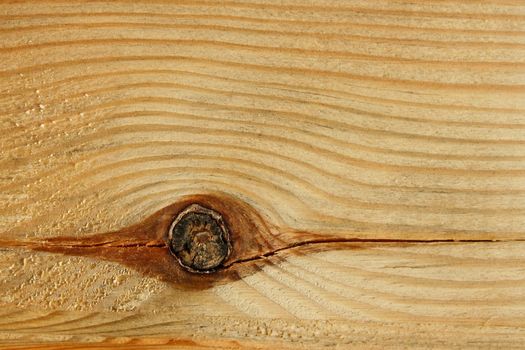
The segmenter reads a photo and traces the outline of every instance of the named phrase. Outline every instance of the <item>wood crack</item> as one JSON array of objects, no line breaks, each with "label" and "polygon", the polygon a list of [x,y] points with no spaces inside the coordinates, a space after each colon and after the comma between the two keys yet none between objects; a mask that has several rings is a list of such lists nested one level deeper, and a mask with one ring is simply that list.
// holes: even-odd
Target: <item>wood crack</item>
[{"label": "wood crack", "polygon": [[[234,260],[223,267],[229,267],[235,264],[266,258],[280,252],[305,246],[336,243],[395,243],[418,244],[451,243],[487,243],[510,242],[525,242],[525,239],[474,239],[470,240],[464,239],[459,240],[453,239],[436,239],[428,240],[406,239],[377,239],[345,238],[337,238],[335,239],[320,239],[303,241],[294,243],[260,254],[245,258]],[[15,247],[32,249],[45,248],[118,248],[167,248],[166,242],[160,241],[156,241],[121,243],[118,241],[110,241],[95,243],[85,243],[67,244],[53,243],[44,241],[40,242],[28,241],[9,241],[0,241],[0,247]]]},{"label": "wood crack", "polygon": [[235,265],[247,262],[250,262],[258,260],[266,259],[278,253],[296,248],[321,244],[342,243],[390,243],[423,244],[446,243],[485,243],[508,242],[523,242],[525,239],[505,240],[501,240],[495,239],[491,240],[487,239],[469,240],[440,239],[428,240],[393,239],[376,239],[342,238],[340,239],[322,239],[299,242],[264,253],[246,258],[236,260],[224,265],[223,268],[229,268]]},{"label": "wood crack", "polygon": [[[314,244],[345,243],[418,243],[422,244],[429,243],[480,243],[503,242],[525,242],[525,239],[431,239],[427,240],[413,239],[388,239],[380,238],[376,239],[364,238],[333,238],[331,239],[320,239],[297,242],[275,250],[273,252],[284,250],[301,246]],[[0,246],[7,247],[24,247],[31,248],[37,246],[72,248],[82,248],[101,247],[116,248],[139,247],[165,247],[168,245],[164,242],[158,241],[142,241],[126,243],[120,243],[116,240],[96,243],[88,243],[66,244],[52,243],[48,241],[28,241],[0,240]]]}]

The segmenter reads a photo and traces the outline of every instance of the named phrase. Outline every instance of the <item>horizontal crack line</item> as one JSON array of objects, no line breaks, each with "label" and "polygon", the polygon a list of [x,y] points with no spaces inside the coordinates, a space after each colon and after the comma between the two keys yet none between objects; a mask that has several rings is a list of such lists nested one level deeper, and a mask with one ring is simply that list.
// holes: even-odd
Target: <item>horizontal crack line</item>
[{"label": "horizontal crack line", "polygon": [[234,265],[268,258],[280,252],[306,246],[322,244],[341,243],[396,243],[419,244],[448,243],[485,243],[508,242],[525,242],[525,239],[497,240],[498,239],[491,240],[487,239],[471,240],[438,239],[430,240],[391,239],[376,239],[343,238],[339,239],[330,239],[322,240],[322,239],[299,242],[261,254],[246,258],[238,259],[222,266],[224,270]]},{"label": "horizontal crack line", "polygon": [[[260,257],[266,257],[283,250],[304,246],[318,244],[343,243],[396,243],[419,244],[446,243],[487,243],[520,242],[525,242],[525,238],[521,239],[431,239],[427,240],[415,239],[384,239],[380,238],[376,239],[348,238],[332,238],[330,239],[321,239],[302,241],[261,254],[246,259],[251,260]],[[57,243],[46,241],[14,241],[0,240],[0,247],[40,248],[94,248],[98,247],[109,248],[126,248],[143,247],[162,248],[167,247],[166,243],[162,241],[138,241],[134,242],[118,241],[110,241],[94,243]]]},{"label": "horizontal crack line", "polygon": [[79,248],[138,248],[143,247],[150,248],[162,248],[167,247],[166,242],[156,241],[140,241],[134,242],[116,241],[112,241],[93,243],[57,243],[46,241],[37,242],[31,241],[0,241],[0,247],[7,247],[35,249],[56,248],[72,248],[70,249]]},{"label": "horizontal crack line", "polygon": [[[237,259],[226,263],[219,267],[219,270],[227,270],[235,266],[260,260],[265,260],[280,253],[298,248],[317,245],[341,243],[354,243],[358,244],[375,243],[381,243],[390,244],[394,243],[407,244],[438,244],[442,243],[457,244],[482,243],[525,242],[525,239],[509,239],[505,240],[493,239],[475,239],[469,240],[463,239],[459,240],[453,239],[431,239],[427,240],[415,239],[383,239],[339,238],[328,238],[326,239],[320,239],[308,240],[297,242],[259,254]],[[98,248],[119,249],[142,248],[159,248],[163,249],[168,247],[167,243],[161,240],[138,241],[132,242],[121,240],[115,240],[92,243],[74,242],[70,241],[65,243],[45,241],[14,241],[0,240],[0,248],[22,248],[34,250],[51,251],[62,248],[64,254],[68,250]]]}]

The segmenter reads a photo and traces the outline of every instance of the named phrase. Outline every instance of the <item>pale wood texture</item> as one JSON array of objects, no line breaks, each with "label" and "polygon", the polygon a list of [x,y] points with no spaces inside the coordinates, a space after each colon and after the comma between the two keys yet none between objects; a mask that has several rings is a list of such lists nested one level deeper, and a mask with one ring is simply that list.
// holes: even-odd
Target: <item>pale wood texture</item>
[{"label": "pale wood texture", "polygon": [[[17,348],[140,347],[249,348],[284,347],[440,347],[444,348],[523,347],[525,336],[525,163],[525,2],[514,0],[476,2],[453,0],[407,1],[284,1],[265,0],[248,2],[186,1],[0,1],[0,343]],[[308,232],[351,240],[391,240],[320,245],[325,251],[284,250],[268,258],[259,272],[200,291],[188,291],[117,263],[93,258],[30,251],[24,244],[52,237],[68,236],[85,237],[134,225],[184,196],[203,193],[224,194],[246,202],[279,232]]]}]

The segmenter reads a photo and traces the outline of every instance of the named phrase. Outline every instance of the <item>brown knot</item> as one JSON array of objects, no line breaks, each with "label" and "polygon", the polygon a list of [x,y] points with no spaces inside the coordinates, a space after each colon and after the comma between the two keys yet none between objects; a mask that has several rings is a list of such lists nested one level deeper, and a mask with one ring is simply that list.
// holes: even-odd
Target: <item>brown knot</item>
[{"label": "brown knot", "polygon": [[190,272],[203,273],[210,273],[215,271],[230,254],[231,248],[229,233],[227,228],[221,215],[215,211],[201,206],[198,204],[193,204],[180,212],[170,227],[168,234],[168,245],[171,252],[178,260],[181,265]]}]

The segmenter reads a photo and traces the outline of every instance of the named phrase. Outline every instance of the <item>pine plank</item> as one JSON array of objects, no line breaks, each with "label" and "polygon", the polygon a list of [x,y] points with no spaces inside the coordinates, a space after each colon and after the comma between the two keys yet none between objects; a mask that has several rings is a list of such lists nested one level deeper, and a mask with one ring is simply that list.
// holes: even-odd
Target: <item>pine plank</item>
[{"label": "pine plank", "polygon": [[[322,0],[300,1],[60,1],[0,1],[0,285],[0,344],[12,348],[269,348],[324,347],[519,348],[524,341],[525,312],[525,4],[521,1],[406,1]],[[225,198],[246,206],[238,220],[257,217],[253,229],[244,228],[229,271],[237,276],[194,290],[182,288],[195,281],[143,273],[145,269],[159,271],[161,245],[145,223],[183,199],[196,195]]]}]

